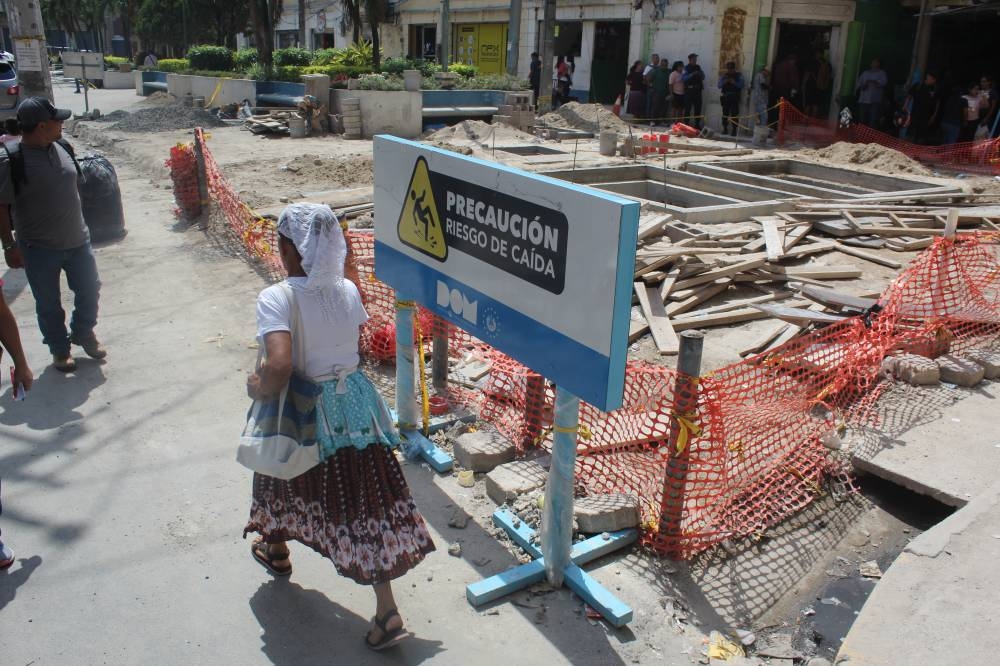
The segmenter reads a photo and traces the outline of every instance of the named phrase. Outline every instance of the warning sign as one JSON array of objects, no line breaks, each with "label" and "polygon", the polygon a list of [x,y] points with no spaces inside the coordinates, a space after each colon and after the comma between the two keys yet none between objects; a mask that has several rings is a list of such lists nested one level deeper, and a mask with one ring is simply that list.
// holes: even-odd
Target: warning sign
[{"label": "warning sign", "polygon": [[555,294],[561,294],[565,284],[566,251],[568,244],[568,223],[565,215],[561,212],[430,170],[423,156],[416,158],[397,228],[399,239],[406,245],[440,261],[445,261],[451,248],[472,256]]},{"label": "warning sign", "polygon": [[422,157],[417,157],[407,190],[406,200],[401,211],[397,227],[398,236],[403,243],[419,251],[440,261],[447,259],[448,249],[435,200],[427,161]]}]

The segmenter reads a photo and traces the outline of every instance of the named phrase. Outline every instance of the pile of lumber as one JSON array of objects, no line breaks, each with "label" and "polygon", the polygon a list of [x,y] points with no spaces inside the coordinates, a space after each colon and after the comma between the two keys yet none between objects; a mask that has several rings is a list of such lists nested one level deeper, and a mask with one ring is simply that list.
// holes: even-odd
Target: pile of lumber
[{"label": "pile of lumber", "polygon": [[290,133],[288,121],[292,116],[301,117],[296,111],[272,111],[264,115],[255,115],[245,121],[244,126],[250,131],[255,134],[266,134],[271,133],[288,135]]},{"label": "pile of lumber", "polygon": [[[864,277],[859,260],[897,270],[904,264],[876,249],[911,251],[926,247],[936,235],[944,234],[947,225],[998,227],[978,209],[920,210],[894,210],[865,205],[854,209],[846,205],[801,204],[799,211],[752,218],[750,222],[716,227],[697,227],[672,220],[667,214],[641,216],[634,279],[633,315],[628,338],[631,343],[650,333],[659,353],[670,356],[679,352],[678,331],[729,325],[769,318],[780,320],[765,336],[741,351],[741,356],[760,352],[781,344],[808,328],[826,325],[874,306],[878,293],[865,292],[863,298],[822,287],[827,280],[850,280]],[[845,263],[801,265],[801,259],[834,253],[843,256]],[[739,286],[750,287],[761,295],[732,299],[727,293]],[[884,241],[882,245],[858,248],[847,241],[870,237]]]}]

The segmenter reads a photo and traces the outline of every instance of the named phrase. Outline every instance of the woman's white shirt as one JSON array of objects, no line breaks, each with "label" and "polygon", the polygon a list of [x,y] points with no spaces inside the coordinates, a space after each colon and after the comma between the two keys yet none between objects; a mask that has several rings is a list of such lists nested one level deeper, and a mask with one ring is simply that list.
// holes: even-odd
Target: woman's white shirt
[{"label": "woman's white shirt", "polygon": [[[313,378],[331,374],[335,366],[344,367],[356,366],[359,361],[358,347],[359,329],[369,318],[363,306],[357,287],[349,280],[344,280],[346,301],[344,310],[337,313],[336,320],[332,323],[325,318],[316,295],[305,290],[306,277],[293,277],[286,280],[293,290],[299,308],[306,345],[304,362],[296,356],[296,342],[292,340],[293,366]],[[264,345],[264,337],[269,333],[277,331],[291,331],[291,308],[286,291],[279,283],[264,289],[258,296],[257,307],[258,341]]]}]

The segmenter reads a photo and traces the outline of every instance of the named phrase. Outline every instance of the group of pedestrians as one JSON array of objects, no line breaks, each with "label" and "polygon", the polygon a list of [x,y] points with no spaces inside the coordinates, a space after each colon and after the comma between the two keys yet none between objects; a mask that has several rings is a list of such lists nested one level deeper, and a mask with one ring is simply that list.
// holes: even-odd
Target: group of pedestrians
[{"label": "group of pedestrians", "polygon": [[[625,82],[626,95],[624,111],[637,118],[648,120],[651,126],[681,122],[697,129],[704,128],[703,101],[707,75],[698,62],[699,56],[693,52],[687,56],[687,64],[679,60],[671,63],[655,52],[647,63],[637,59],[629,69]],[[739,128],[738,120],[741,96],[746,86],[743,76],[737,69],[735,62],[728,62],[717,82],[723,113],[723,133],[736,135]]]},{"label": "group of pedestrians", "polygon": [[901,137],[923,145],[945,145],[997,137],[1000,133],[998,126],[998,105],[1000,94],[991,75],[987,74],[964,82],[959,78],[951,76],[941,77],[935,70],[926,73],[922,80],[911,86],[892,119]]}]

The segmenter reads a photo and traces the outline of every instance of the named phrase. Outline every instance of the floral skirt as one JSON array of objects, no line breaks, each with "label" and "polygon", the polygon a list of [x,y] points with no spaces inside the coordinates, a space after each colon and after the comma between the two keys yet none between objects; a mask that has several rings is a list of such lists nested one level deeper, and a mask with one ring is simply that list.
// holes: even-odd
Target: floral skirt
[{"label": "floral skirt", "polygon": [[411,497],[407,483],[393,451],[384,445],[375,443],[361,449],[350,446],[339,449],[322,463],[296,478],[286,481],[254,473],[250,518],[243,533],[258,532],[265,542],[297,541],[331,560],[340,574],[365,585],[384,583],[403,575],[435,549],[424,521]]}]

